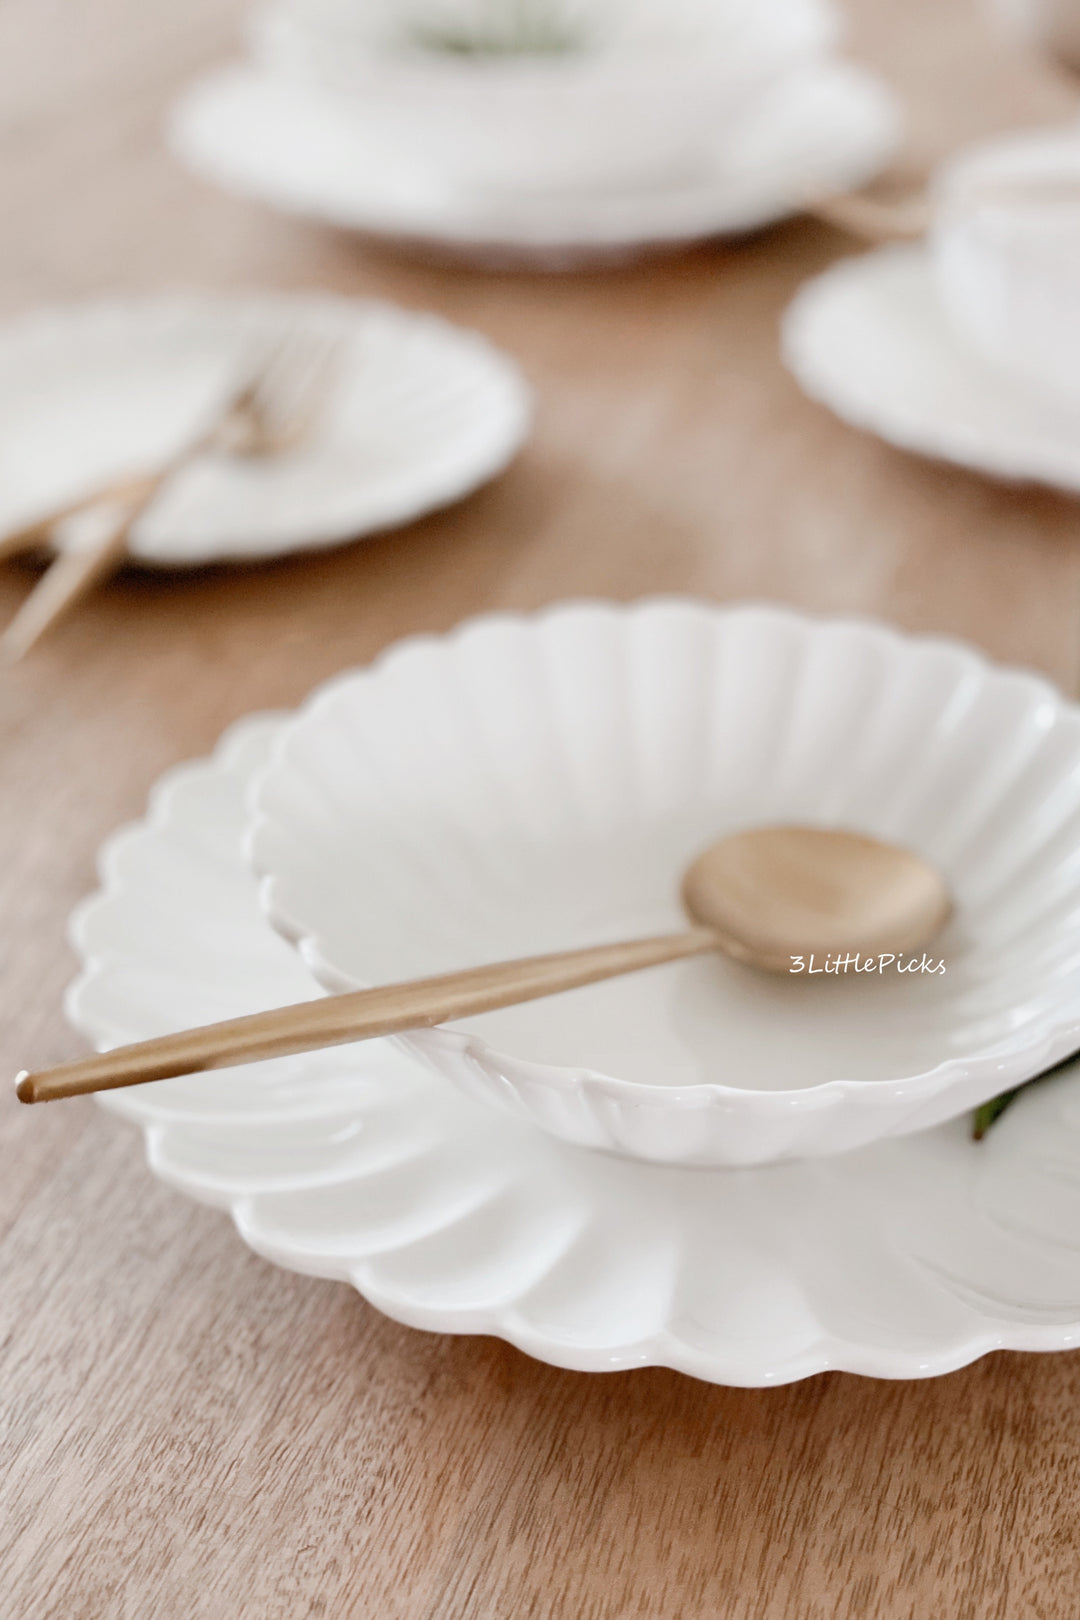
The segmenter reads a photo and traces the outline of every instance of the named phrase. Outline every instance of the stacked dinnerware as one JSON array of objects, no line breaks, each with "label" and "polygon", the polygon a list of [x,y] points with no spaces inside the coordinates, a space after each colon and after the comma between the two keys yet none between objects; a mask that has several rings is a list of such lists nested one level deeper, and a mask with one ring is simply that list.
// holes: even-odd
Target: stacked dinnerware
[{"label": "stacked dinnerware", "polygon": [[175,769],[155,790],[148,819],[109,840],[100,892],[79,910],[72,934],[84,967],[67,1000],[74,1023],[99,1049],[314,997],[323,989],[672,926],[678,869],[703,838],[760,821],[839,825],[904,841],[946,876],[956,914],[933,948],[946,972],[885,969],[865,976],[761,974],[721,956],[689,960],[438,1028],[107,1092],[101,1100],[145,1129],[151,1168],[173,1186],[230,1211],[245,1243],[283,1266],[352,1283],[381,1310],[419,1328],[500,1335],[547,1362],[593,1371],[660,1363],[715,1382],[770,1385],[832,1367],[888,1378],[942,1374],[994,1348],[1059,1349],[1078,1342],[1075,1233],[1080,1216],[1080,1075],[1073,1069],[1026,1092],[983,1144],[971,1141],[969,1108],[1080,1045],[1075,919],[1080,891],[1080,711],[1031,674],[996,668],[958,643],[910,638],[871,623],[811,620],[786,610],[663,600],[628,605],[568,603],[533,617],[491,614],[442,637],[414,637],[322,688],[295,714],[248,717],[209,759]]},{"label": "stacked dinnerware", "polygon": [[892,98],[872,77],[835,58],[838,24],[826,0],[627,0],[407,0],[271,0],[251,20],[251,61],[195,85],[176,111],[172,136],[180,155],[218,180],[277,204],[356,228],[489,254],[494,250],[558,263],[758,226],[792,212],[811,194],[857,185],[881,167],[894,150],[899,122]]}]

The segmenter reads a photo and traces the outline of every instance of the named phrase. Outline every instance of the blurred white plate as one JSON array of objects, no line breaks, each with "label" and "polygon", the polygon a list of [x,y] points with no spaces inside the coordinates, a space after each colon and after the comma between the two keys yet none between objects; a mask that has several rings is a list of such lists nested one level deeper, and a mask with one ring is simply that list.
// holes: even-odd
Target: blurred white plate
[{"label": "blurred white plate", "polygon": [[890,161],[899,139],[900,119],[895,99],[875,78],[847,63],[831,62],[792,74],[761,97],[756,113],[711,157],[703,153],[702,175],[673,186],[563,194],[528,192],[516,197],[471,185],[466,174],[422,172],[388,150],[355,101],[249,68],[228,69],[198,82],[178,104],[171,122],[171,144],[182,159],[215,182],[284,209],[352,229],[479,254],[501,253],[554,264],[754,229],[799,211],[808,194],[860,185]]},{"label": "blurred white plate", "polygon": [[902,447],[1008,480],[1039,481],[1080,493],[1080,411],[995,365],[976,350],[949,322],[937,293],[929,254],[921,247],[887,247],[839,263],[804,286],[788,308],[782,328],[785,361],[806,392],[852,424]]},{"label": "blurred white plate", "polygon": [[[108,1093],[105,1106],[143,1126],[152,1171],[192,1196],[230,1211],[245,1243],[290,1269],[347,1281],[392,1318],[431,1331],[496,1334],[548,1363],[594,1372],[659,1363],[720,1384],[775,1385],[832,1367],[883,1378],[941,1375],[993,1349],[1060,1350],[1080,1343],[1080,1080],[1076,1068],[1027,1092],[980,1146],[970,1142],[967,1119],[837,1158],[742,1171],[692,1171],[649,1165],[575,1148],[467,1098],[382,1042]],[[77,912],[72,935],[85,966],[68,999],[71,1021],[100,1048],[316,994],[298,956],[263,923],[242,851],[248,785],[264,765],[280,722],[265,716],[234,727],[213,759],[172,771],[155,791],[148,820],[113,837],[102,856],[103,890]]]},{"label": "blurred white plate", "polygon": [[313,430],[292,453],[266,462],[207,456],[172,480],[133,533],[131,551],[140,562],[168,566],[260,558],[341,542],[400,524],[467,494],[503,469],[528,434],[530,394],[515,365],[477,334],[387,304],[314,294],[179,294],[46,309],[0,327],[0,530],[19,526],[120,475],[156,465],[187,441],[213,404],[281,332],[305,327],[340,338],[332,384]]}]

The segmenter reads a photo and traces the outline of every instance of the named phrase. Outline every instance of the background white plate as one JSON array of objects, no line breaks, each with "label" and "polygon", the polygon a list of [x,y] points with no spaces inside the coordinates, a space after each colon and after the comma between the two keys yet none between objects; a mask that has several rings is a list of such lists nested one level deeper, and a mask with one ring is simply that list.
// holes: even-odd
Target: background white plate
[{"label": "background white plate", "polygon": [[[109,1094],[106,1106],[143,1126],[152,1170],[190,1195],[228,1209],[249,1246],[291,1269],[348,1281],[394,1319],[434,1331],[492,1333],[555,1365],[598,1371],[659,1363],[722,1384],[785,1383],[831,1367],[887,1378],[943,1374],[994,1348],[1053,1350],[1080,1344],[1080,1070],[1043,1083],[1022,1097],[981,1146],[970,1142],[966,1120],[831,1160],[740,1171],[692,1171],[645,1165],[571,1147],[462,1096],[383,1044],[370,1044]],[[72,935],[86,966],[69,995],[68,1016],[100,1048],[310,995],[315,989],[295,954],[263,923],[242,853],[247,785],[265,762],[280,721],[266,716],[234,727],[213,759],[170,772],[155,792],[148,821],[116,835],[102,854],[103,889],[75,915]]]},{"label": "background white plate", "polygon": [[0,327],[0,530],[20,525],[121,474],[155,466],[188,440],[209,408],[280,333],[299,327],[331,334],[341,341],[326,406],[304,441],[287,456],[261,461],[206,456],[170,482],[132,535],[131,552],[140,562],[171,566],[260,558],[341,542],[400,524],[465,495],[503,469],[528,434],[530,394],[516,366],[477,334],[384,303],[313,294],[189,294],[53,307]]},{"label": "background white plate", "polygon": [[860,185],[888,162],[898,144],[901,120],[894,96],[869,73],[837,61],[793,75],[762,96],[755,117],[726,142],[697,182],[674,187],[615,190],[575,196],[525,194],[517,198],[470,188],[467,176],[420,172],[401,161],[368,126],[358,104],[244,66],[217,72],[194,85],[175,109],[170,128],[171,145],[184,161],[219,184],[281,208],[366,232],[481,249],[515,248],[553,253],[633,248],[755,229],[799,210],[808,194]]},{"label": "background white plate", "polygon": [[802,287],[789,307],[783,325],[784,360],[807,393],[846,420],[909,451],[943,459],[1008,480],[1043,482],[1080,493],[1080,413],[986,360],[950,324],[937,295],[929,254],[920,246],[887,247],[837,264]]}]

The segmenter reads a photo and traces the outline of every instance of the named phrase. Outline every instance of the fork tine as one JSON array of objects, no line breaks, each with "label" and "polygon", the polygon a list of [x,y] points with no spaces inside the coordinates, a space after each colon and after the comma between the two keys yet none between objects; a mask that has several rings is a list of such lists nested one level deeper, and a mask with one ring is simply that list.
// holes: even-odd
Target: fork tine
[{"label": "fork tine", "polygon": [[233,408],[259,410],[269,391],[273,389],[277,375],[287,359],[287,354],[295,335],[292,331],[285,331],[274,336],[267,342],[256,347],[249,356],[241,373],[242,379],[233,398]]},{"label": "fork tine", "polygon": [[268,452],[282,449],[302,437],[325,398],[332,366],[341,346],[338,334],[321,333],[299,328],[286,335],[271,362],[257,381],[251,403],[252,412],[261,420]]},{"label": "fork tine", "polygon": [[292,354],[297,340],[297,329],[286,329],[250,345],[231,386],[218,408],[217,414],[210,418],[200,438],[192,447],[195,453],[210,450],[245,455],[262,453],[261,444],[267,437],[266,427],[276,399],[288,390]]}]

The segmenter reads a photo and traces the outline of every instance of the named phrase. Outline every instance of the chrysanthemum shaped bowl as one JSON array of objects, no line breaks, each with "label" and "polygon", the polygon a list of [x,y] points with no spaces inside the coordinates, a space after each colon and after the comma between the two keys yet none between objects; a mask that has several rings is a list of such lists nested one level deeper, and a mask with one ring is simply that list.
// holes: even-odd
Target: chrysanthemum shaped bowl
[{"label": "chrysanthemum shaped bowl", "polygon": [[704,166],[767,91],[792,72],[824,59],[839,30],[834,8],[823,0],[724,0],[668,0],[661,6],[618,0],[617,4],[527,7],[445,8],[423,16],[400,1],[347,9],[327,0],[277,0],[257,14],[251,29],[255,55],[276,79],[298,80],[354,102],[391,152],[429,173],[446,165],[466,185],[485,190],[587,193],[598,187],[632,188],[678,183]]},{"label": "chrysanthemum shaped bowl", "polygon": [[668,1163],[736,1165],[834,1153],[943,1122],[1036,1073],[1080,1046],[1080,711],[1031,674],[995,667],[958,643],[908,638],[870,622],[809,620],[787,610],[659,600],[634,605],[568,604],[532,617],[477,618],[445,638],[416,638],[322,688],[281,732],[269,767],[254,786],[249,844],[267,914],[330,991],[404,980],[497,960],[680,928],[680,873],[702,846],[736,829],[782,822],[851,829],[913,849],[943,871],[955,901],[954,917],[926,955],[827,973],[819,961],[786,975],[763,975],[719,956],[686,961],[402,1038],[453,1083],[574,1143]]}]

